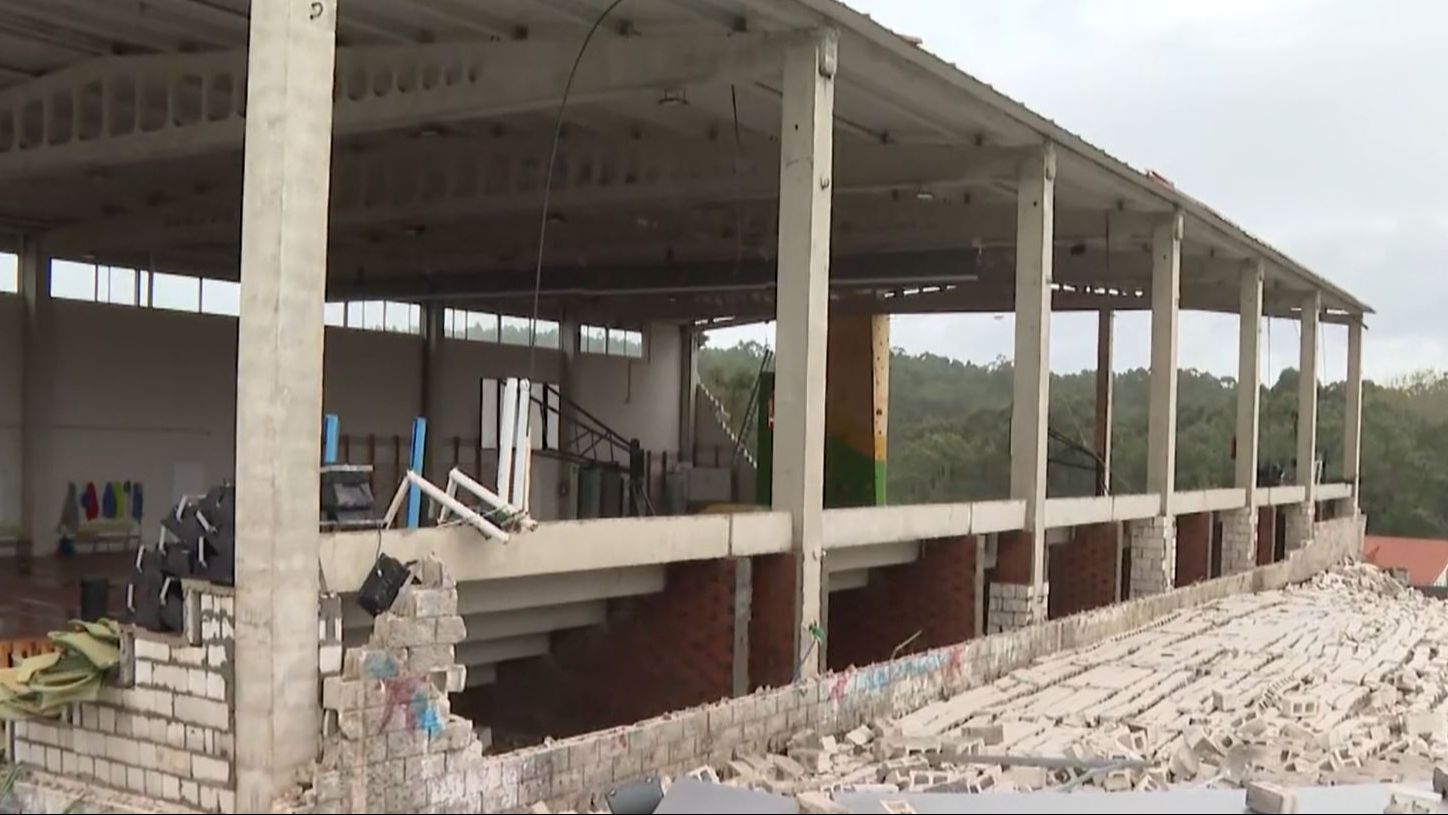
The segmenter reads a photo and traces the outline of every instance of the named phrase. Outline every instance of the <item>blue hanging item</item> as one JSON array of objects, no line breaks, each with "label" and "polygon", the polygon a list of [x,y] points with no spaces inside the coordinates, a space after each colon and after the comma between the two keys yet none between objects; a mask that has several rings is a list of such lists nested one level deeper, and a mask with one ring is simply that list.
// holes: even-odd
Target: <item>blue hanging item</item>
[{"label": "blue hanging item", "polygon": [[[411,470],[421,475],[423,471],[426,442],[427,419],[423,417],[417,417],[414,421],[412,439]],[[420,488],[414,483],[409,489],[408,528],[418,528],[421,520],[422,499]]]},{"label": "blue hanging item", "polygon": [[115,482],[106,482],[101,501],[101,517],[108,519],[112,519],[116,518],[117,508],[117,502],[115,486]]},{"label": "blue hanging item", "polygon": [[337,463],[338,455],[340,423],[338,415],[328,413],[324,418],[324,431],[323,464],[328,465],[333,465]]},{"label": "blue hanging item", "polygon": [[141,482],[131,482],[131,496],[130,505],[131,515],[133,519],[139,522],[143,519],[143,488]]}]

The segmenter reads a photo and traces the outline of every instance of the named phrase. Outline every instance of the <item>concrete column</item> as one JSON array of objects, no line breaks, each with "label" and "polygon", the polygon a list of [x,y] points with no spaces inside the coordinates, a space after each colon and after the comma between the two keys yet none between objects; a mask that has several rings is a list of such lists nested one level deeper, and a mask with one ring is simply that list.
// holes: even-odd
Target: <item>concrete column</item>
[{"label": "concrete column", "polygon": [[1251,262],[1241,275],[1240,285],[1239,334],[1239,363],[1235,441],[1235,487],[1245,490],[1247,507],[1254,506],[1257,480],[1259,438],[1261,362],[1260,343],[1262,327],[1264,263],[1259,259]]},{"label": "concrete column", "polygon": [[420,415],[428,419],[427,447],[428,451],[424,464],[424,475],[435,483],[445,481],[450,462],[442,461],[441,454],[447,443],[440,431],[440,418],[447,400],[447,378],[445,374],[443,360],[444,322],[445,307],[436,302],[421,305],[423,344],[420,365]]},{"label": "concrete column", "polygon": [[[565,399],[577,400],[578,395],[574,377],[581,347],[581,326],[576,316],[564,311],[559,324],[561,357],[559,391]],[[556,489],[559,496],[558,508],[560,520],[576,519],[578,511],[576,465],[561,461]],[[574,449],[574,436],[577,431],[573,415],[569,408],[560,404],[558,436],[560,451],[571,453]]]},{"label": "concrete column", "polygon": [[54,531],[59,502],[53,507],[41,506],[45,483],[53,478],[54,352],[54,315],[50,291],[51,262],[39,240],[31,236],[22,236],[19,252],[19,288],[23,299],[20,358],[21,369],[20,486],[21,490],[20,523],[21,544],[35,554],[49,554],[56,537]]},{"label": "concrete column", "polygon": [[1239,573],[1255,568],[1257,559],[1256,555],[1258,518],[1257,509],[1250,504],[1234,510],[1219,511],[1217,515],[1222,524],[1222,571],[1224,576]]},{"label": "concrete column", "polygon": [[1306,488],[1306,502],[1310,504],[1314,501],[1316,483],[1315,470],[1316,449],[1318,349],[1317,337],[1321,304],[1321,293],[1314,291],[1305,297],[1302,305],[1300,329],[1301,338],[1299,376],[1297,437],[1297,483]]},{"label": "concrete column", "polygon": [[1014,377],[1010,451],[1011,455],[1010,486],[1011,498],[1025,501],[1029,565],[1017,578],[1032,589],[1024,610],[1044,621],[1046,612],[1045,547],[1043,519],[1046,492],[1047,416],[1049,392],[1049,343],[1053,254],[1055,150],[1049,145],[1021,165],[1018,182],[1017,211]]},{"label": "concrete column", "polygon": [[1363,377],[1362,372],[1363,331],[1364,327],[1360,316],[1354,318],[1348,326],[1347,368],[1344,425],[1344,446],[1343,477],[1352,487],[1351,505],[1355,514],[1360,505],[1359,499],[1362,416]]},{"label": "concrete column", "polygon": [[818,674],[823,651],[816,639],[823,619],[822,536],[825,392],[830,242],[834,73],[837,59],[837,36],[830,32],[789,52],[782,77],[781,172],[778,226],[777,341],[772,506],[791,513],[796,566],[796,608],[794,637],[799,676]]},{"label": "concrete column", "polygon": [[1108,495],[1111,491],[1112,431],[1114,407],[1114,382],[1113,359],[1114,331],[1114,310],[1102,309],[1098,315],[1098,339],[1095,398],[1095,420],[1094,447],[1098,458],[1096,474],[1096,495]]},{"label": "concrete column", "polygon": [[252,0],[243,197],[237,407],[236,727],[237,811],[269,811],[276,797],[294,785],[299,771],[317,758],[320,732],[318,672],[318,495],[323,367],[323,313],[326,270],[336,12],[335,1]]},{"label": "concrete column", "polygon": [[1175,584],[1176,544],[1176,520],[1174,516],[1168,516],[1126,521],[1126,534],[1131,553],[1130,598],[1136,598],[1169,591]]},{"label": "concrete column", "polygon": [[1157,225],[1153,232],[1152,274],[1151,365],[1148,447],[1148,489],[1160,495],[1163,515],[1171,515],[1174,497],[1177,400],[1180,284],[1180,252],[1183,229],[1182,213],[1178,212]]},{"label": "concrete column", "polygon": [[890,354],[889,315],[855,314],[834,314],[830,321],[827,353],[824,498],[826,507],[880,506],[886,503],[886,457]]},{"label": "concrete column", "polygon": [[697,408],[696,403],[699,380],[697,361],[699,335],[693,325],[686,323],[679,327],[680,366],[678,459],[692,462]]}]

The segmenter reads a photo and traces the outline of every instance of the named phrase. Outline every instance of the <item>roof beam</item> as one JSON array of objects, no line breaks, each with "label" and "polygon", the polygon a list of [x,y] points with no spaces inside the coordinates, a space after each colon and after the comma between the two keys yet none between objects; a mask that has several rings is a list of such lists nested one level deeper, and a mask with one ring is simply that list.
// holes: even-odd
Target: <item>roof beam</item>
[{"label": "roof beam", "polygon": [[[245,51],[98,58],[0,92],[0,116],[18,136],[0,147],[0,183],[59,172],[221,152],[241,148],[244,118],[239,89],[245,89]],[[338,50],[334,131],[341,136],[554,109],[558,103],[577,44],[571,41],[525,41],[353,47]],[[783,49],[805,33],[656,38],[609,38],[595,42],[586,53],[570,95],[571,103],[583,105],[673,87],[746,80],[779,73]],[[165,101],[163,115],[151,116],[143,104],[153,95]],[[224,103],[212,98],[211,90],[220,84],[232,89]],[[190,88],[203,101],[187,106],[185,92]],[[54,104],[56,97],[68,99],[68,104]]]},{"label": "roof beam", "polygon": [[[335,228],[399,222],[429,224],[539,211],[545,161],[536,141],[441,138],[407,140],[381,150],[340,154],[335,160],[331,223]],[[777,146],[751,143],[736,158],[733,146],[723,142],[639,142],[590,139],[562,147],[550,205],[557,212],[658,204],[675,207],[715,202],[769,201],[778,195]],[[838,196],[902,190],[910,194],[938,194],[967,185],[985,183],[1013,172],[1022,154],[1015,149],[842,143],[838,151],[834,189]],[[191,198],[58,230],[48,238],[58,250],[92,254],[104,247],[141,249],[183,240],[206,242],[235,237],[239,223],[239,189],[228,186]]]}]

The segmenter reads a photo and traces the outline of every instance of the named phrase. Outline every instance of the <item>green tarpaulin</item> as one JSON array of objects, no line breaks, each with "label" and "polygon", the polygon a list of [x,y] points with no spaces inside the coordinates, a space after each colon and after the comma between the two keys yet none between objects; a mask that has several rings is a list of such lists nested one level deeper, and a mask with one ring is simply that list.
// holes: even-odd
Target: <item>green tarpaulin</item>
[{"label": "green tarpaulin", "polygon": [[54,632],[49,635],[58,650],[27,658],[15,667],[0,669],[0,719],[12,720],[55,716],[69,704],[96,700],[105,674],[116,666],[120,659],[119,628],[115,621],[103,620],[98,622],[71,621],[71,630]]}]

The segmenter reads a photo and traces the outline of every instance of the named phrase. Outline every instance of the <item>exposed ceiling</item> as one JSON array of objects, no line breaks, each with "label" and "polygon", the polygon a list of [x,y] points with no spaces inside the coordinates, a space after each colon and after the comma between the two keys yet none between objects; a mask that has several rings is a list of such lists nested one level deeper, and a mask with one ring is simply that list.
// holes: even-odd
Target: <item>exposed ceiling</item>
[{"label": "exposed ceiling", "polygon": [[[568,107],[549,217],[545,308],[579,302],[592,309],[717,318],[770,312],[777,181],[781,48],[813,28],[840,30],[833,235],[837,296],[879,311],[1010,309],[1016,171],[1024,151],[1048,141],[1057,144],[1057,308],[1148,307],[1150,229],[1177,206],[1185,211],[1183,305],[1234,310],[1235,281],[1249,258],[1267,260],[1269,312],[1288,314],[1311,288],[1335,311],[1362,312],[1367,307],[1156,178],[1141,174],[833,0],[623,0],[588,49]],[[340,4],[330,269],[333,296],[436,298],[508,308],[520,280],[531,281],[542,209],[542,179],[561,90],[582,36],[608,0],[345,0]],[[248,1],[239,0],[0,0],[0,230],[44,232],[57,255],[234,278],[237,269]]]}]

